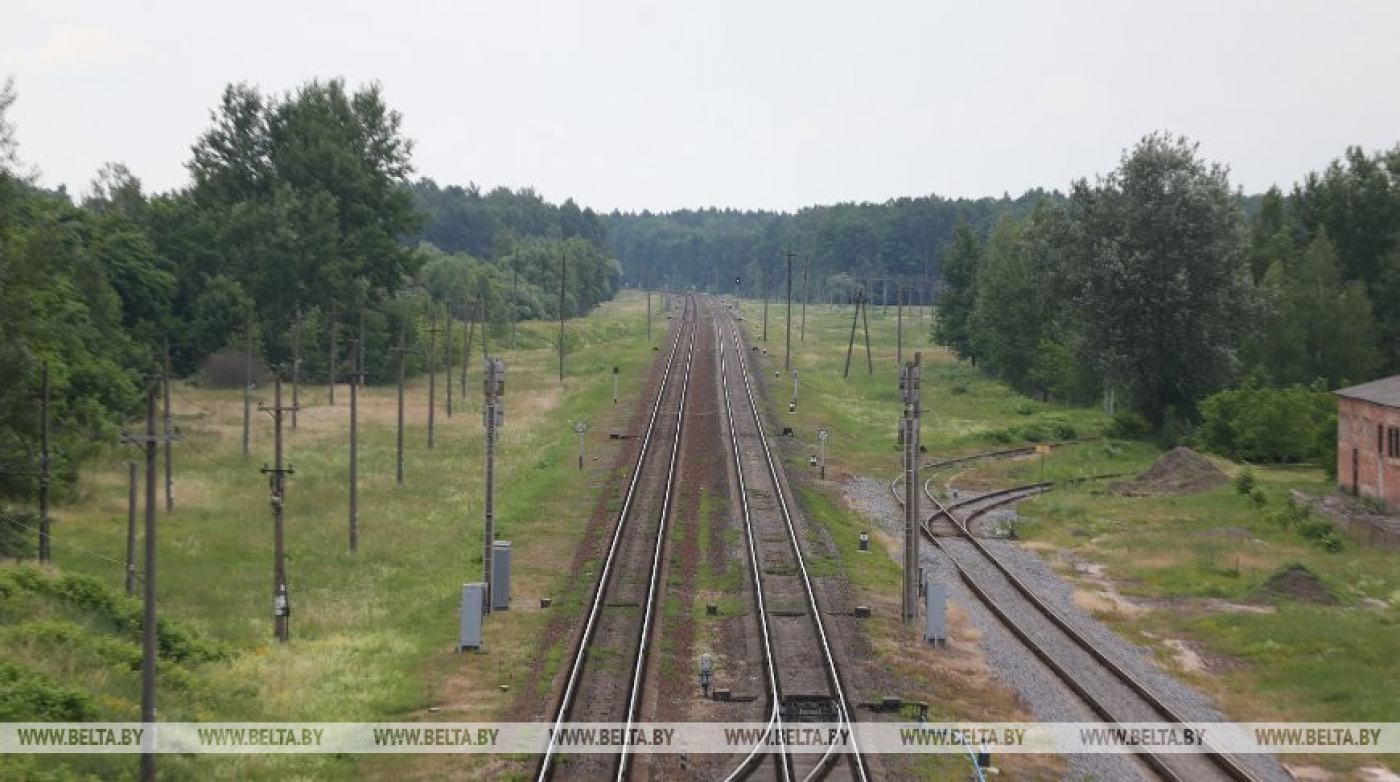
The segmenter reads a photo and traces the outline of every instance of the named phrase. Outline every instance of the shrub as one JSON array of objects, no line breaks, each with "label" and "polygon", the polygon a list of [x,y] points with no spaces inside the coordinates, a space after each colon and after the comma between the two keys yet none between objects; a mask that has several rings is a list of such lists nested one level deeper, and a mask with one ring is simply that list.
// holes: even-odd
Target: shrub
[{"label": "shrub", "polygon": [[1330,393],[1294,386],[1283,389],[1245,387],[1223,391],[1206,398],[1200,405],[1201,423],[1197,431],[1200,443],[1207,449],[1240,461],[1275,463],[1308,461],[1335,462],[1336,403]]},{"label": "shrub", "polygon": [[89,720],[96,715],[90,697],[82,691],[65,685],[43,674],[10,662],[0,661],[0,722],[42,721],[73,722]]},{"label": "shrub", "polygon": [[1257,480],[1251,468],[1247,466],[1240,470],[1233,481],[1236,491],[1240,494],[1246,496],[1250,495],[1255,489],[1257,485]]},{"label": "shrub", "polygon": [[1145,440],[1152,434],[1152,427],[1145,417],[1135,412],[1124,410],[1115,414],[1107,432],[1110,437],[1128,440]]}]

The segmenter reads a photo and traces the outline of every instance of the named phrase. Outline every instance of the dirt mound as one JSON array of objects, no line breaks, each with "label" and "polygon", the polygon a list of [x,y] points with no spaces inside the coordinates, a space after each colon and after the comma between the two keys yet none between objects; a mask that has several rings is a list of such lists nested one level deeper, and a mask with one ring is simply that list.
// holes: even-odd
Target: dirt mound
[{"label": "dirt mound", "polygon": [[1280,599],[1329,604],[1337,601],[1329,587],[1304,565],[1297,563],[1291,563],[1282,566],[1273,572],[1266,581],[1252,592],[1251,597],[1258,602],[1265,602]]},{"label": "dirt mound", "polygon": [[1206,457],[1186,447],[1177,447],[1165,454],[1150,468],[1135,479],[1112,484],[1109,491],[1134,496],[1199,493],[1225,484],[1229,479],[1227,474]]}]

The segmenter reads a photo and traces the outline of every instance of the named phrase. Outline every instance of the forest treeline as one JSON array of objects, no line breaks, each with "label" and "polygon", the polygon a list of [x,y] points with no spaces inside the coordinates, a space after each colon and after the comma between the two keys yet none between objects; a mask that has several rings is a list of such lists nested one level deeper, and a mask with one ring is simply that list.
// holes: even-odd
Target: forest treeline
[{"label": "forest treeline", "polygon": [[40,188],[25,164],[10,109],[17,97],[11,81],[0,87],[0,378],[0,501],[31,497],[38,482],[41,369],[49,369],[55,483],[61,490],[83,459],[116,439],[118,426],[138,413],[147,378],[159,372],[164,343],[168,338],[175,375],[201,380],[210,357],[230,347],[242,351],[250,335],[260,363],[289,367],[294,333],[301,338],[301,378],[323,383],[333,365],[341,379],[353,371],[351,343],[364,321],[366,372],[371,382],[390,380],[398,370],[393,346],[403,338],[410,373],[426,366],[426,329],[446,317],[470,318],[504,328],[512,319],[559,316],[561,263],[566,262],[564,315],[580,315],[616,294],[621,270],[603,249],[601,219],[571,202],[550,205],[532,191],[441,188],[430,180],[412,181],[412,144],[376,84],[350,90],[339,80],[309,82],[283,95],[267,95],[243,83],[227,86],[188,155],[189,185],[171,192],[147,194],[136,176],[120,163],[105,164],[81,199]]},{"label": "forest treeline", "polygon": [[956,226],[963,223],[984,235],[1002,215],[1025,215],[1043,200],[1063,201],[1062,193],[1035,189],[1014,198],[949,199],[933,196],[899,198],[883,203],[849,203],[808,207],[794,213],[708,209],[659,213],[613,213],[606,219],[608,249],[621,261],[627,286],[649,285],[732,293],[736,276],[744,296],[775,295],[785,283],[786,252],[793,251],[795,275],[806,274],[812,301],[846,302],[861,291],[875,304],[893,304],[903,288],[907,300],[926,304],[935,293],[940,274],[936,259],[951,242]]}]

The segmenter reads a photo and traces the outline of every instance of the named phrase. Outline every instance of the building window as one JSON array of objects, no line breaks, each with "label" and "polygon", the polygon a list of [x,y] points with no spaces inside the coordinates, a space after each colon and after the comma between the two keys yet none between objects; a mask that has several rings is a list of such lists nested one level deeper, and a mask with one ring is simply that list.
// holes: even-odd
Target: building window
[{"label": "building window", "polygon": [[1390,427],[1389,432],[1388,449],[1387,454],[1389,458],[1400,458],[1400,428]]}]

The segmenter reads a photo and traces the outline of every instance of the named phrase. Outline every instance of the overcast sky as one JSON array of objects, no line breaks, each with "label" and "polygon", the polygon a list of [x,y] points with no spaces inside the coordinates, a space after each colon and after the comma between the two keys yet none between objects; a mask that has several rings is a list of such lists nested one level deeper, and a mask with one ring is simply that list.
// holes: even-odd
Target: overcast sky
[{"label": "overcast sky", "polygon": [[535,187],[552,201],[570,197],[597,210],[718,206],[791,210],[810,204],[916,195],[976,196],[1054,187],[1113,169],[1123,149],[1151,130],[1165,129],[1197,139],[1205,156],[1231,166],[1232,181],[1249,193],[1290,184],[1355,144],[1374,150],[1400,143],[1400,1],[1328,1],[882,2],[409,2],[46,2],[10,2],[0,26],[0,75],[13,74],[19,98],[12,111],[23,160],[39,168],[41,183],[82,193],[103,161],[125,161],[151,192],[185,185],[188,154],[227,82],[244,81],[278,94],[314,77],[343,77],[352,85],[378,79],[414,142],[416,173],[446,183]]}]

